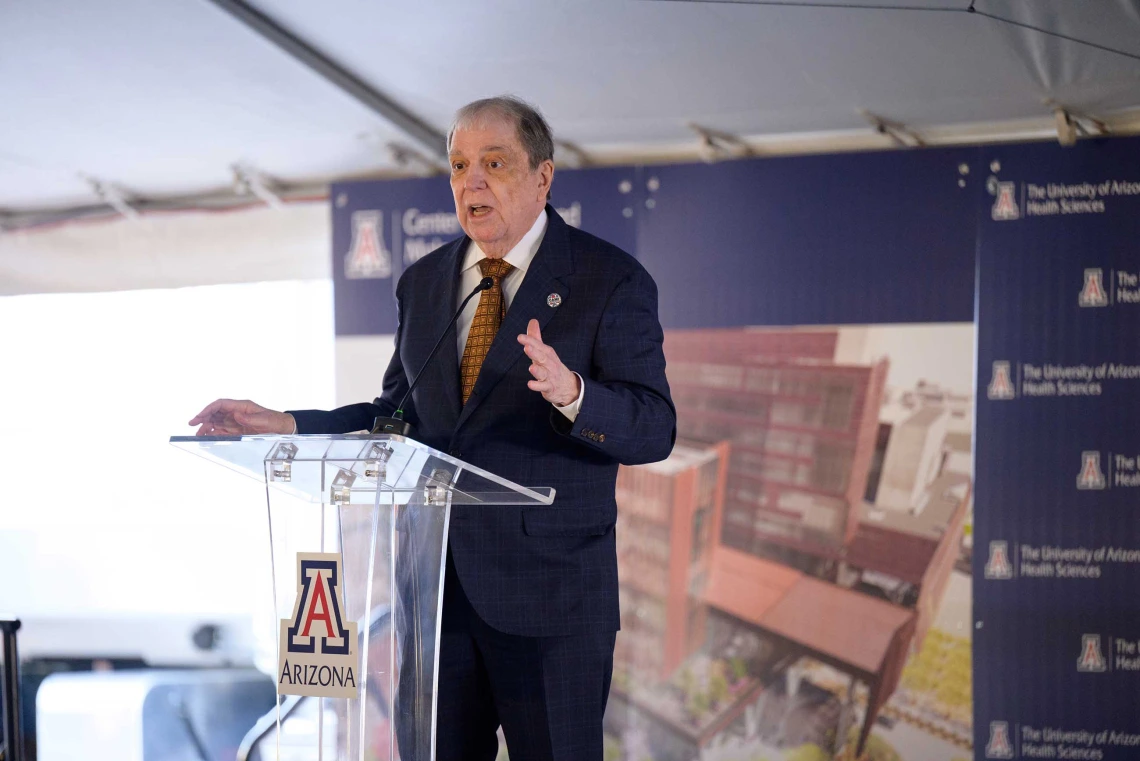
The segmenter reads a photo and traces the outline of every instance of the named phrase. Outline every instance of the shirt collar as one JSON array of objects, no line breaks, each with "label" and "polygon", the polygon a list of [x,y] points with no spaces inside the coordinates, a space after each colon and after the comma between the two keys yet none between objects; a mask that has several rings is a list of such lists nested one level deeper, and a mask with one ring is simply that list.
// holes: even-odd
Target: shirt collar
[{"label": "shirt collar", "polygon": [[[538,216],[530,229],[507,254],[504,259],[515,268],[525,273],[538,250],[547,226],[548,216],[544,208]],[[487,257],[473,239],[468,246],[461,270],[465,271],[476,266],[478,262]],[[515,277],[521,279],[520,275]]]}]

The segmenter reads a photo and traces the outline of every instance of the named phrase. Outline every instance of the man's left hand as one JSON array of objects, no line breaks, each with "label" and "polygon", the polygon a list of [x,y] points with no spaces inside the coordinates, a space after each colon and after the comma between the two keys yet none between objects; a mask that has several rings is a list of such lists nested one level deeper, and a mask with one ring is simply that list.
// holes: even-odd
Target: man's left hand
[{"label": "man's left hand", "polygon": [[533,319],[528,322],[527,333],[518,335],[517,339],[532,362],[529,369],[533,379],[527,383],[529,389],[540,392],[544,399],[558,406],[563,407],[576,401],[580,393],[579,377],[563,364],[553,348],[543,343],[538,321]]}]

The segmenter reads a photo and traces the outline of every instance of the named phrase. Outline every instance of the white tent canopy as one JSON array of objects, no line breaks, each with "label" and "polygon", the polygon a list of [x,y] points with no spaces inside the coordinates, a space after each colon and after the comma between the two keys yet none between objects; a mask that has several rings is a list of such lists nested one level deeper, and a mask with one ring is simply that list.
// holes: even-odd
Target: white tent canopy
[{"label": "white tent canopy", "polygon": [[[693,155],[698,141],[690,124],[748,138],[765,151],[822,139],[835,148],[888,145],[861,110],[898,122],[932,142],[1048,135],[1054,120],[1050,101],[1131,130],[1140,120],[1140,5],[1136,0],[1040,0],[1012,3],[1005,0],[833,0],[827,3],[676,0],[504,0],[379,3],[362,0],[256,0],[257,9],[438,134],[444,133],[454,107],[478,97],[509,91],[541,105],[560,137],[604,161],[634,157]],[[225,191],[234,187],[233,165],[241,163],[282,183],[313,187],[333,178],[415,169],[393,159],[389,143],[428,153],[434,148],[369,108],[220,7],[239,0],[104,0],[39,0],[0,4],[0,104],[0,226],[12,226],[29,211],[100,204],[92,179],[119,189],[128,200]]]}]

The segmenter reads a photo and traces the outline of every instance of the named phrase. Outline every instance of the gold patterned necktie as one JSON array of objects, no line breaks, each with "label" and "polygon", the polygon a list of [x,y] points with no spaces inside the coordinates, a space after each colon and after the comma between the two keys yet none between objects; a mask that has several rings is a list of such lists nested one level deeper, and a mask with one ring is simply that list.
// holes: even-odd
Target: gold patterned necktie
[{"label": "gold patterned necktie", "polygon": [[489,289],[482,292],[471,325],[460,364],[462,403],[466,403],[471,394],[486,356],[505,315],[505,302],[503,298],[501,285],[502,279],[513,269],[512,265],[501,259],[492,259],[486,258],[477,263],[482,275],[493,279],[494,285]]}]

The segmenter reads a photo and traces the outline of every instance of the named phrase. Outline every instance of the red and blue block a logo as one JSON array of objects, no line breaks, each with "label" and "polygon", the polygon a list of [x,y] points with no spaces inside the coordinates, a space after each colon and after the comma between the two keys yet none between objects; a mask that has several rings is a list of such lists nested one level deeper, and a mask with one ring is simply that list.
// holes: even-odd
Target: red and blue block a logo
[{"label": "red and blue block a logo", "polygon": [[1081,469],[1077,479],[1077,488],[1083,490],[1101,490],[1106,488],[1106,479],[1101,468],[1101,456],[1099,451],[1083,451],[1081,457]]},{"label": "red and blue block a logo", "polygon": [[1019,220],[1020,212],[1015,195],[1016,187],[1014,182],[998,182],[995,191],[996,199],[991,210],[992,219],[996,221]]},{"label": "red and blue block a logo", "polygon": [[300,592],[293,624],[289,627],[287,650],[291,653],[317,653],[345,655],[349,652],[350,640],[342,619],[340,600],[338,594],[340,569],[338,559],[316,560],[303,558],[300,562]]},{"label": "red and blue block a logo", "polygon": [[352,279],[390,278],[392,274],[392,255],[383,244],[383,214],[379,211],[356,211],[351,216],[352,238],[349,250],[344,258],[345,278]]},{"label": "red and blue block a logo", "polygon": [[297,597],[291,617],[280,621],[278,688],[280,694],[352,698],[357,696],[360,683],[357,640],[357,623],[345,620],[343,597],[343,563],[339,553],[298,553]]}]

